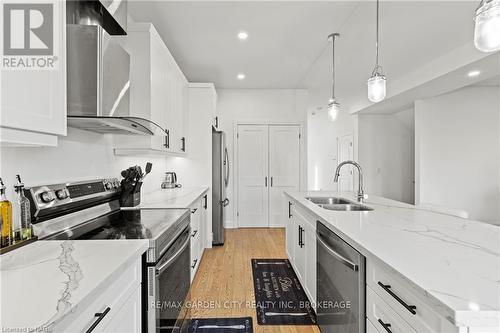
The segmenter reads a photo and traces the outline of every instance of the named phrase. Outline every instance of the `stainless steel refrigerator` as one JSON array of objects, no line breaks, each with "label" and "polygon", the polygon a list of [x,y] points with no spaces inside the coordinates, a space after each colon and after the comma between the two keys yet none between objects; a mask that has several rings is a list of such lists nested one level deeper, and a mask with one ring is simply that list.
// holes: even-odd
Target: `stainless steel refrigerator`
[{"label": "stainless steel refrigerator", "polygon": [[226,189],[228,184],[229,170],[229,158],[227,149],[225,143],[225,133],[221,131],[217,131],[213,129],[212,134],[212,207],[212,221],[213,245],[224,245],[225,231],[224,225],[225,221],[225,207],[229,204],[229,200],[226,196]]}]

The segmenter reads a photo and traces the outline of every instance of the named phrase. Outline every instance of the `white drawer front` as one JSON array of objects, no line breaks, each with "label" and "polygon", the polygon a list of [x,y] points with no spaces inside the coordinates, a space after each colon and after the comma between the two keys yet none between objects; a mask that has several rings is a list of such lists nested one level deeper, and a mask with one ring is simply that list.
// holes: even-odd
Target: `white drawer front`
[{"label": "white drawer front", "polygon": [[449,332],[458,332],[459,329],[446,319],[438,314],[418,295],[412,290],[413,286],[410,286],[403,278],[393,271],[379,263],[375,263],[371,260],[367,260],[366,267],[366,283],[389,305],[403,318],[420,332],[434,332],[438,333]]},{"label": "white drawer front", "polygon": [[54,332],[86,332],[98,318],[94,315],[97,313],[103,313],[107,308],[111,308],[92,332],[104,332],[106,327],[124,303],[130,296],[141,284],[141,259],[139,258],[136,262],[129,267],[114,281],[103,292],[95,301],[85,308],[81,308],[77,307],[75,312],[67,317],[55,328]]},{"label": "white drawer front", "polygon": [[366,300],[367,318],[375,327],[379,332],[386,333],[411,333],[418,332],[406,322],[374,292],[371,288],[367,287],[366,290]]}]

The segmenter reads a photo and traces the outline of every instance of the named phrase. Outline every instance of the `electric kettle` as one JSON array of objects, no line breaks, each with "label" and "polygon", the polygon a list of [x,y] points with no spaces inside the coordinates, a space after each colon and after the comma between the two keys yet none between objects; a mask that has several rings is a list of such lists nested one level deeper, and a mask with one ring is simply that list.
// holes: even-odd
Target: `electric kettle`
[{"label": "electric kettle", "polygon": [[179,188],[183,186],[181,184],[177,184],[177,177],[175,172],[166,172],[165,175],[165,179],[161,186],[164,189]]}]

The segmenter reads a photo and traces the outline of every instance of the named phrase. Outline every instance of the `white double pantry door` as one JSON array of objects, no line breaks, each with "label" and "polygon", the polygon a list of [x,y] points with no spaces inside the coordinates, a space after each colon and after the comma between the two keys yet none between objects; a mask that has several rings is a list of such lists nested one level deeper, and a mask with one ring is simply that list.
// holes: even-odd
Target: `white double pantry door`
[{"label": "white double pantry door", "polygon": [[284,190],[298,191],[300,184],[300,125],[238,125],[237,146],[238,162],[238,197],[237,218],[239,227],[281,227],[285,225],[286,213],[284,209],[285,205]]}]

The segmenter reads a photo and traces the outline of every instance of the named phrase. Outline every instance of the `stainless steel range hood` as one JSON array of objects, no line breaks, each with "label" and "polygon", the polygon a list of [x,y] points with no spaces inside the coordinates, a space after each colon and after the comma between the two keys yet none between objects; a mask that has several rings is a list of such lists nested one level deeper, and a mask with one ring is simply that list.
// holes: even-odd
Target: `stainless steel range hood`
[{"label": "stainless steel range hood", "polygon": [[68,126],[101,133],[152,135],[165,135],[165,130],[151,120],[132,116],[130,112],[130,56],[108,32],[99,25],[67,24],[67,86]]}]

